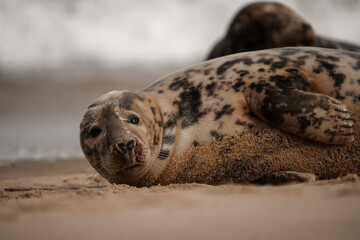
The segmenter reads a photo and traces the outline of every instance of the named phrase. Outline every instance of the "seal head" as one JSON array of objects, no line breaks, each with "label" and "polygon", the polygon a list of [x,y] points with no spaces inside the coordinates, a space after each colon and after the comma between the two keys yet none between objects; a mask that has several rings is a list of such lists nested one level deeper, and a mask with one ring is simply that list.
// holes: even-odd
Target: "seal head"
[{"label": "seal head", "polygon": [[113,91],[99,97],[94,103],[90,105],[85,113],[80,126],[80,141],[83,152],[90,163],[101,175],[112,183],[131,183],[131,181],[142,177],[148,173],[154,166],[156,160],[153,156],[158,149],[160,132],[161,130],[155,123],[154,108],[144,103],[145,99],[138,94],[128,91]]}]

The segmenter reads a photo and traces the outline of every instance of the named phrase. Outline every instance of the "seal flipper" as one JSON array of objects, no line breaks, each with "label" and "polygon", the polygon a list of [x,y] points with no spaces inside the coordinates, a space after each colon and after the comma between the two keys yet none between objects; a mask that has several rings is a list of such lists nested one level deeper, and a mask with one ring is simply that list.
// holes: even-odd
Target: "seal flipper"
[{"label": "seal flipper", "polygon": [[274,87],[269,84],[258,84],[251,87],[247,90],[246,95],[247,101],[251,110],[260,118],[273,125],[281,129],[299,136],[329,144],[345,144],[354,140],[354,123],[349,112],[347,111],[346,106],[334,98],[322,94],[307,92],[293,88],[285,89]]}]

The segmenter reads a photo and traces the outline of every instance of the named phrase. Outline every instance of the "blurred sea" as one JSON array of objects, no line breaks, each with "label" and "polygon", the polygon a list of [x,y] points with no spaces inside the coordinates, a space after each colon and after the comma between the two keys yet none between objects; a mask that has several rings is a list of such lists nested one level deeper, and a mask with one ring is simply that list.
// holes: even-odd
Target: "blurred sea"
[{"label": "blurred sea", "polygon": [[[223,36],[232,18],[241,7],[253,1],[236,0],[174,0],[170,1],[156,0],[117,0],[52,0],[0,0],[0,160],[0,164],[21,160],[52,159],[82,157],[78,139],[78,127],[84,110],[91,101],[101,94],[114,89],[141,89],[161,76],[173,71],[203,60],[217,40]],[[319,0],[315,1],[281,0],[311,23],[317,33],[325,36],[360,44],[360,0]]]}]

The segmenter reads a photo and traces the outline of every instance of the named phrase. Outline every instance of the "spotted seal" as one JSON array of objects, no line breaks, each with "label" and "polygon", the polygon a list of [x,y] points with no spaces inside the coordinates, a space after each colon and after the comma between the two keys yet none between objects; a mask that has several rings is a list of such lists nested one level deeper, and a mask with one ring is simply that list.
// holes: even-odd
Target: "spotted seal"
[{"label": "spotted seal", "polygon": [[240,10],[233,19],[224,38],[219,41],[210,52],[208,59],[214,58],[231,54],[250,51],[273,48],[295,46],[309,46],[347,50],[360,52],[360,46],[320,36],[315,32],[310,23],[289,8],[280,3],[264,2],[259,2],[250,4]]},{"label": "spotted seal", "polygon": [[111,183],[124,183],[135,185],[141,179],[159,176],[166,167],[169,161],[177,158],[193,146],[226,136],[243,134],[255,127],[266,123],[288,132],[310,139],[328,144],[346,144],[354,140],[354,123],[350,111],[360,111],[360,54],[346,51],[306,47],[264,50],[230,55],[204,62],[171,74],[157,81],[142,91],[112,91],[101,96],[90,105],[84,115],[80,128],[80,139],[82,150],[92,166]]}]

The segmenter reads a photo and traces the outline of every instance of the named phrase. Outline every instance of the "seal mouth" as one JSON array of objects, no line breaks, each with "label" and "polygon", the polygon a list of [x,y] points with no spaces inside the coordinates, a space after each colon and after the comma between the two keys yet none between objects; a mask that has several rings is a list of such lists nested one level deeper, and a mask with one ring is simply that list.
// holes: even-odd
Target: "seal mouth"
[{"label": "seal mouth", "polygon": [[124,168],[126,168],[131,167],[137,164],[137,162],[136,155],[134,150],[130,151],[132,152],[125,152],[127,153],[119,152],[119,153],[117,157],[118,161],[122,161],[125,166],[121,167]]},{"label": "seal mouth", "polygon": [[129,140],[126,140],[119,142],[119,147],[114,144],[110,145],[107,149],[107,156],[94,164],[93,166],[99,173],[102,176],[106,179],[111,183],[130,183],[131,181],[135,181],[143,176],[148,173],[148,172],[152,166],[152,161],[148,161],[151,157],[151,150],[147,143],[137,138],[132,138],[134,142],[126,146],[120,145],[122,142],[129,143]]},{"label": "seal mouth", "polygon": [[119,151],[117,150],[113,152],[113,155],[112,160],[118,167],[117,172],[129,171],[137,169],[139,169],[146,164],[145,163],[144,159],[140,159],[144,157],[143,151],[144,153],[143,145],[138,141],[134,141],[134,146],[132,150],[126,151]]},{"label": "seal mouth", "polygon": [[137,163],[131,166],[126,166],[119,170],[119,172],[133,170],[138,168],[142,166],[144,164]]}]

